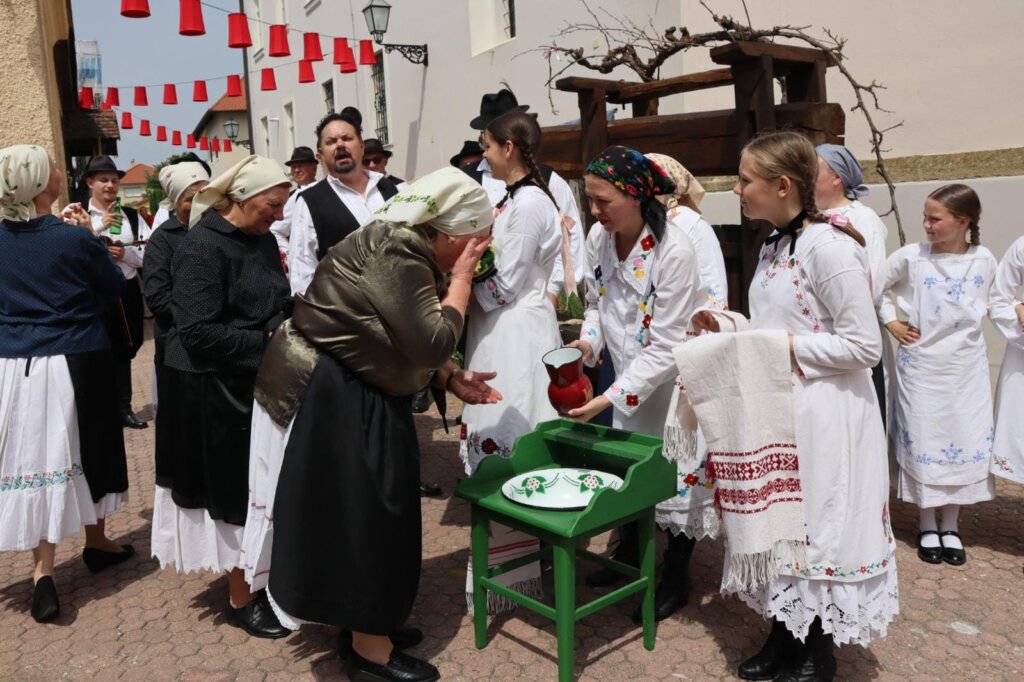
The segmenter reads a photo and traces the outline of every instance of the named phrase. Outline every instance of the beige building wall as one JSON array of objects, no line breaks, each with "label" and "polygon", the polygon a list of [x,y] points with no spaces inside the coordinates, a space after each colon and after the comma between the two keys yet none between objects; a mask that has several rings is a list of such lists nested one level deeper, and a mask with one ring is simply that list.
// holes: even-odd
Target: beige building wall
[{"label": "beige building wall", "polygon": [[[0,110],[0,147],[16,144],[38,144],[46,148],[63,170],[64,148],[61,121],[61,107],[53,58],[53,48],[56,41],[69,38],[69,26],[67,8],[63,0],[19,0],[15,2],[0,2],[0,24],[3,28],[3,38],[0,42],[0,101],[4,102]],[[59,203],[66,203],[67,195],[66,188]]]},{"label": "beige building wall", "polygon": [[[239,125],[237,140],[250,140],[246,111],[214,112],[201,133],[211,140],[215,137],[219,137],[222,145],[227,138],[224,123],[233,118]],[[198,149],[193,151],[210,162],[212,177],[215,177],[243,159],[252,152],[241,145],[232,143],[232,151],[219,153],[205,152]]]}]

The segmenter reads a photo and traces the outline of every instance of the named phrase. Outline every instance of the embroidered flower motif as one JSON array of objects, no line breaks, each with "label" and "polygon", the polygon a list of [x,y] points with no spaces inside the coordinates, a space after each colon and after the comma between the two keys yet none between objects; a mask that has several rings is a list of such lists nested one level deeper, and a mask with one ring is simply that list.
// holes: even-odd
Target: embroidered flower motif
[{"label": "embroidered flower motif", "polygon": [[497,443],[491,438],[486,438],[481,444],[481,449],[484,453],[489,455],[495,453],[498,449]]},{"label": "embroidered flower motif", "polygon": [[638,257],[633,259],[633,268],[642,268],[645,264],[645,259],[641,257]]},{"label": "embroidered flower motif", "polygon": [[825,574],[830,577],[834,575],[835,571],[830,567],[825,569]]},{"label": "embroidered flower motif", "polygon": [[652,318],[652,316],[648,314],[644,316],[642,323],[644,328],[649,328]]},{"label": "embroidered flower motif", "polygon": [[684,483],[689,486],[692,486],[699,482],[699,477],[692,473],[684,477]]},{"label": "embroidered flower motif", "polygon": [[460,426],[460,440],[466,440],[468,435],[468,431],[467,426],[464,422]]},{"label": "embroidered flower motif", "polygon": [[656,243],[654,237],[651,235],[649,235],[641,241],[641,246],[645,251],[649,251],[654,247]]},{"label": "embroidered flower motif", "polygon": [[634,394],[627,394],[625,401],[627,406],[637,406],[639,403],[638,396]]},{"label": "embroidered flower motif", "polygon": [[646,273],[644,269],[640,268],[634,270],[634,275],[636,279],[642,279]]}]

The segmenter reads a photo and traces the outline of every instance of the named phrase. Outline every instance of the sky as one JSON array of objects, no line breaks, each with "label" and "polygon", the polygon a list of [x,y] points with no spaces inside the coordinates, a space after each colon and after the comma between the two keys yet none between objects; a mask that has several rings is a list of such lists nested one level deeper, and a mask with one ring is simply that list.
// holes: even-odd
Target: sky
[{"label": "sky", "polygon": [[[179,14],[178,3],[173,0],[150,0],[151,17],[143,19],[131,19],[120,16],[121,0],[71,0],[75,40],[98,40],[102,63],[103,86],[118,86],[122,105],[121,110],[131,111],[135,125],[134,129],[121,131],[116,160],[119,169],[126,170],[132,161],[154,165],[172,154],[183,152],[186,148],[155,141],[156,124],[166,125],[169,132],[177,128],[184,135],[192,131],[204,113],[225,91],[227,74],[241,74],[243,69],[242,50],[227,47],[227,11],[238,11],[238,0],[204,0],[203,13],[206,35],[191,37],[181,36],[178,32]],[[209,102],[192,102],[192,81],[207,78]],[[163,83],[177,83],[178,105],[162,105]],[[135,85],[160,86],[148,88],[149,107],[133,107]],[[138,136],[138,120],[148,117],[153,128],[153,137]]]}]

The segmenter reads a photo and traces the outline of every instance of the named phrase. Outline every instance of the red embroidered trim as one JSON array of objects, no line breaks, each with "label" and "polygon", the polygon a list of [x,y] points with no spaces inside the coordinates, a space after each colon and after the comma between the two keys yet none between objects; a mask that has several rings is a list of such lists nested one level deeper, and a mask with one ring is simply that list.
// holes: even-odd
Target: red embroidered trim
[{"label": "red embroidered trim", "polygon": [[717,460],[715,467],[715,480],[747,481],[760,479],[774,472],[784,471],[795,473],[799,471],[798,460],[796,454],[780,453],[774,453],[763,456],[754,461],[740,462]]}]

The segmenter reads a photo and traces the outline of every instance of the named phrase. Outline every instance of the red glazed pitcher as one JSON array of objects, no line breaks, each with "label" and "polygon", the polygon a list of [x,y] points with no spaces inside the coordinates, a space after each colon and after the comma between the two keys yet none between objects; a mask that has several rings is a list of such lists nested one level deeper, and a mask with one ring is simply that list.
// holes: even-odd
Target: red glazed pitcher
[{"label": "red glazed pitcher", "polygon": [[562,347],[546,353],[542,359],[551,381],[548,388],[549,401],[560,415],[566,415],[569,411],[583,406],[593,398],[593,388],[589,378],[583,373],[583,353],[579,348]]}]

